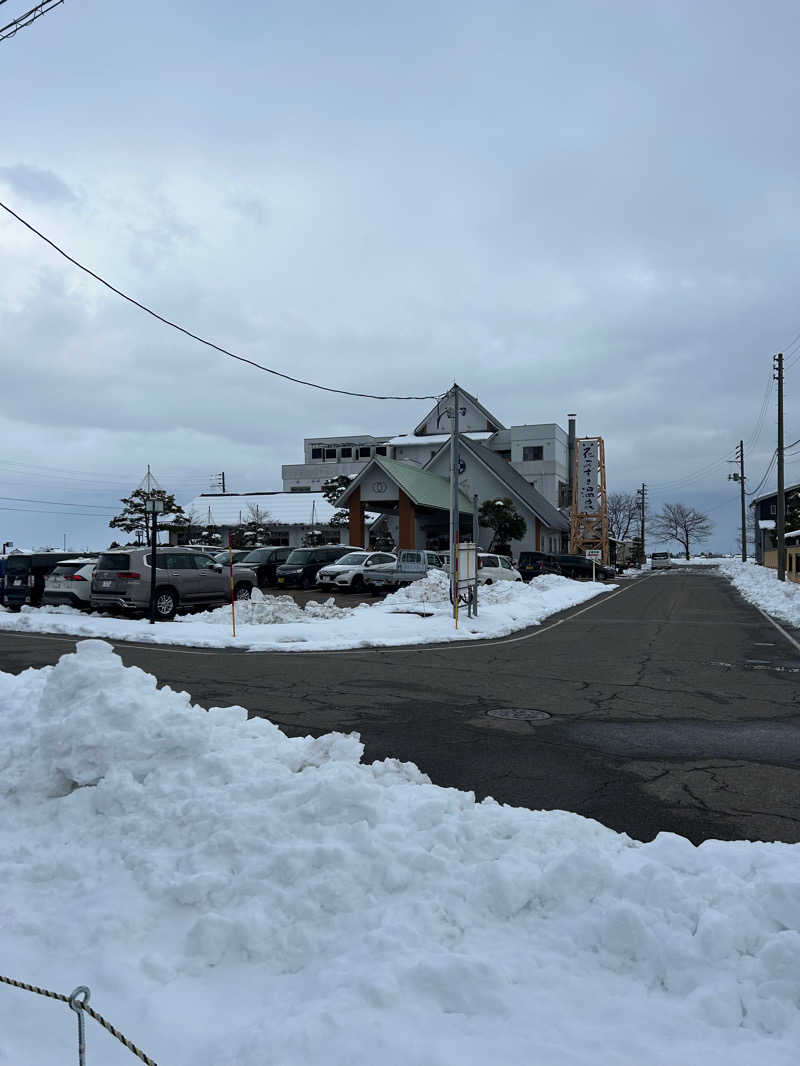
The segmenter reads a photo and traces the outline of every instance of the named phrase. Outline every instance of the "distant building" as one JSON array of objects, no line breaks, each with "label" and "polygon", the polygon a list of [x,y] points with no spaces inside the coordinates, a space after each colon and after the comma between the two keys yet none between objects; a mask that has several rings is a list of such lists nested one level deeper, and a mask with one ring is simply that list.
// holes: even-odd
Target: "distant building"
[{"label": "distant building", "polygon": [[[750,505],[754,512],[755,524],[755,561],[761,565],[765,565],[765,554],[775,549],[774,534],[776,526],[778,494],[776,490],[753,499]],[[800,494],[800,483],[784,487],[784,498],[785,506],[792,499]],[[787,529],[787,533],[796,532]]]},{"label": "distant building", "polygon": [[[318,491],[328,479],[341,475],[358,477],[374,458],[398,460],[424,469],[449,440],[451,429],[447,408],[448,392],[409,433],[306,438],[304,442],[304,463],[283,465],[282,472],[284,491],[297,493]],[[472,395],[460,388],[459,430],[465,440],[479,444],[500,456],[555,508],[569,507],[569,434],[556,423],[535,424],[506,427]]]}]

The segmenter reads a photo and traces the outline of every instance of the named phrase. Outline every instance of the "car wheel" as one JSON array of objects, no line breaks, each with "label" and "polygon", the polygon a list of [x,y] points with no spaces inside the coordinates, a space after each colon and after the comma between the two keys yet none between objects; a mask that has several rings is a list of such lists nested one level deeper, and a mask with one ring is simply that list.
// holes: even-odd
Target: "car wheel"
[{"label": "car wheel", "polygon": [[251,597],[252,586],[245,582],[243,582],[236,585],[234,589],[234,597],[236,601],[245,600],[249,600]]},{"label": "car wheel", "polygon": [[513,580],[516,582],[521,582],[522,580],[521,576],[520,578],[517,578]]},{"label": "car wheel", "polygon": [[491,578],[487,578],[485,582],[484,581],[484,585],[491,585],[493,582]]},{"label": "car wheel", "polygon": [[156,589],[155,602],[155,614],[157,619],[163,621],[168,621],[173,618],[177,610],[178,603],[176,594],[172,589]]},{"label": "car wheel", "polygon": [[352,580],[350,587],[351,591],[359,593],[363,591],[364,586],[364,582],[363,577],[359,574],[355,574]]}]

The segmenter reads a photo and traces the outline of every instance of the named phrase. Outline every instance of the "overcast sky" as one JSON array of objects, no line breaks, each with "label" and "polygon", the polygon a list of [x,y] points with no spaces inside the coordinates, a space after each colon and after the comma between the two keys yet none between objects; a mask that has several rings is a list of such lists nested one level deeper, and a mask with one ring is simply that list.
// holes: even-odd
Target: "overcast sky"
[{"label": "overcast sky", "polygon": [[[3,114],[0,198],[79,259],[143,302],[230,349],[301,377],[365,393],[438,393],[456,379],[507,424],[558,421],[577,411],[579,434],[605,436],[610,491],[650,484],[652,504],[678,500],[711,512],[716,549],[734,549],[739,497],[724,460],[755,432],[774,353],[800,333],[800,141],[797,136],[799,4],[726,2],[275,4],[243,0],[232,14],[203,0],[112,4],[105,0],[67,0],[0,47]],[[281,463],[301,461],[303,436],[411,431],[428,405],[331,396],[275,379],[177,335],[95,284],[1,211],[0,357],[1,361],[0,541],[101,548],[111,536],[105,522],[151,464],[160,481],[184,503],[224,468],[231,491],[281,489]],[[745,456],[754,489],[776,444],[774,390],[757,441]],[[786,376],[786,443],[800,436],[800,362]],[[30,6],[13,0],[0,8],[4,23]],[[787,483],[800,480],[800,453],[787,466]]]}]

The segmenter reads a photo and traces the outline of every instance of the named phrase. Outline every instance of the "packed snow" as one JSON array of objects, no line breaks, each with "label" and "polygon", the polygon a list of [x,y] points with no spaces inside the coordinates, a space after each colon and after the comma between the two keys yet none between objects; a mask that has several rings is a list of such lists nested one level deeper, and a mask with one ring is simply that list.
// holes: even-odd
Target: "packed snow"
[{"label": "packed snow", "polygon": [[90,614],[68,607],[22,608],[21,612],[0,611],[0,630],[55,633],[120,640],[202,647],[235,647],[251,651],[325,651],[497,638],[540,623],[543,619],[612,589],[614,585],[570,580],[557,575],[543,575],[526,584],[507,580],[479,588],[479,617],[470,619],[463,609],[457,630],[454,625],[450,603],[448,577],[441,571],[432,569],[426,577],[376,602],[338,608],[331,597],[326,603],[308,602],[303,609],[289,596],[263,595],[254,589],[254,599],[236,603],[237,637],[233,638],[230,604],[201,613],[178,616],[174,621],[150,625],[147,620]]},{"label": "packed snow", "polygon": [[[0,675],[0,792],[5,816],[0,824],[1,921],[4,975],[67,994],[80,983],[91,988],[91,1004],[162,1066],[376,1066],[582,1066],[795,1065],[800,1032],[800,856],[796,845],[709,842],[699,847],[669,833],[643,845],[577,815],[509,808],[432,784],[415,766],[391,760],[365,765],[357,735],[289,739],[272,724],[236,707],[204,711],[137,668],[126,668],[108,644],[90,639],[50,668]],[[76,1020],[66,1005],[0,984],[0,1063],[15,1064],[75,1061]],[[130,1066],[132,1055],[87,1017],[87,1064]]]},{"label": "packed snow", "polygon": [[744,563],[740,560],[726,559],[719,562],[720,572],[726,575],[745,599],[757,606],[771,616],[800,628],[800,585],[789,580],[778,582],[776,570],[758,565],[751,561]]}]

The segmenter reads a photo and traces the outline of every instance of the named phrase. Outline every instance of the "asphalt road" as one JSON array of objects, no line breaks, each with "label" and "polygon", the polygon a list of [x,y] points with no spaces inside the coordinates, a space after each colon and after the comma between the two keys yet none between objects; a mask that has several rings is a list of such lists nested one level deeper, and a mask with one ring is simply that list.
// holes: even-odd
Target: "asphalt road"
[{"label": "asphalt road", "polygon": [[[713,572],[680,570],[623,581],[619,589],[512,638],[478,644],[328,653],[248,653],[117,645],[125,663],[138,665],[205,706],[240,704],[273,721],[291,735],[359,731],[369,760],[391,756],[416,762],[438,784],[473,790],[477,796],[532,808],[560,808],[587,815],[641,840],[667,829],[699,842],[707,838],[800,841],[800,651],[764,615],[743,601],[728,582]],[[1,668],[13,671],[53,662],[75,643],[69,638],[0,633]]]}]

